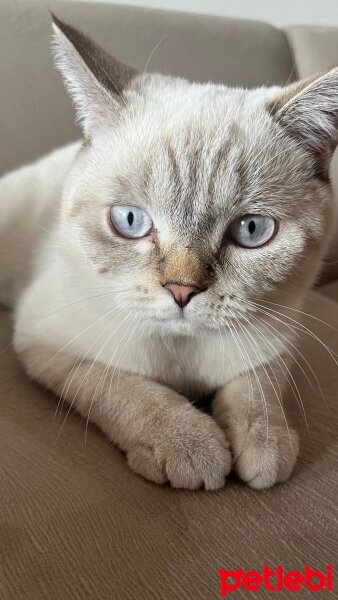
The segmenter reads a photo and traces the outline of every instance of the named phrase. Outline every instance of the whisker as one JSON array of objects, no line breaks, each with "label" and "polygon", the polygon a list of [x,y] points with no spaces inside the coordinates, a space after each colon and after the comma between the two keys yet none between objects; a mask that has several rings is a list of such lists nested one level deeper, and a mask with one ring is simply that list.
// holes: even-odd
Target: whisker
[{"label": "whisker", "polygon": [[[58,355],[66,349],[69,345],[73,343],[85,333],[92,327],[102,320],[106,318],[116,311],[121,305],[118,305],[103,315],[96,319],[88,326],[62,346],[46,363],[41,371],[39,371],[38,378],[42,375],[45,370],[49,367],[50,363],[56,359]],[[57,406],[56,412],[53,419],[54,420],[58,411],[59,402]],[[81,354],[78,355],[81,356]]]},{"label": "whisker", "polygon": [[[125,338],[129,330],[129,324],[126,331],[117,345],[114,351],[113,357],[110,362],[108,366],[103,370],[92,395],[92,399],[90,404],[86,421],[85,436],[85,445],[86,447],[88,430],[90,415],[93,403],[95,399],[97,391],[101,381],[102,380],[101,392],[100,397],[100,404],[101,402],[101,397],[104,383],[105,383],[106,376],[102,379],[104,373],[108,373],[110,367],[109,367],[112,363],[119,347]],[[135,311],[132,311],[127,315],[128,319],[132,317]],[[95,363],[98,357],[98,355],[93,362]]]},{"label": "whisker", "polygon": [[[281,343],[285,349],[289,354],[295,363],[300,369],[306,378],[309,384],[313,391],[314,391],[313,385],[306,372],[300,363],[290,351],[287,345],[288,344],[297,352],[304,361],[306,365],[309,369],[315,381],[320,393],[322,398],[325,403],[327,402],[323,392],[319,381],[311,365],[306,358],[293,342],[286,336],[271,324],[260,316],[259,318],[253,316],[254,319],[259,322],[264,326],[266,330],[270,331],[274,337],[276,339]],[[279,340],[277,334],[282,337],[287,343],[285,344]],[[275,330],[276,334],[273,333]]]},{"label": "whisker", "polygon": [[168,31],[157,43],[154,47],[150,54],[146,64],[143,72],[142,81],[141,85],[143,85],[144,77],[145,75],[152,58],[157,50],[163,42],[168,37],[169,33]]},{"label": "whisker", "polygon": [[[121,370],[119,370],[117,379],[116,394],[117,398],[117,402],[118,404],[119,389],[119,385]],[[148,322],[144,321],[141,327],[141,329],[139,333],[139,339],[142,339],[147,323]],[[141,345],[139,345],[138,351],[137,351],[135,359],[135,364],[139,363],[138,362],[138,358],[141,350]],[[141,320],[141,316],[137,322],[135,327],[132,332],[131,336],[133,335]],[[101,395],[100,397],[100,407],[101,405]],[[129,342],[130,337],[128,341]]]},{"label": "whisker", "polygon": [[311,314],[295,308],[285,305],[279,304],[265,300],[260,300],[260,302],[262,302],[290,310],[298,313],[311,318],[324,325],[336,331],[338,331],[338,329],[334,326]]},{"label": "whisker", "polygon": [[29,215],[25,215],[26,220],[27,219],[34,225],[39,229],[44,232],[49,234],[53,234],[55,232],[51,231],[50,231],[45,228],[39,223],[33,220]]},{"label": "whisker", "polygon": [[[269,433],[269,418],[267,408],[266,400],[264,392],[256,370],[253,365],[250,357],[246,349],[244,343],[243,345],[243,349],[252,367],[252,371],[256,380],[257,385],[260,392],[260,394],[265,415],[266,431],[266,444],[268,443]],[[237,325],[241,327],[240,321],[237,318],[237,317],[230,312],[230,315],[234,318],[237,323]]]},{"label": "whisker", "polygon": [[[252,369],[250,369],[250,366],[246,360],[241,348],[241,340],[239,336],[236,336],[236,330],[231,327],[230,322],[229,325],[230,331],[244,366],[244,371],[246,375],[248,381],[249,387],[249,399],[247,412],[246,417],[246,424],[250,423],[249,422],[249,418],[253,401],[254,394],[253,390],[252,377],[251,372],[252,374]],[[218,325],[220,333],[221,333],[220,327]],[[224,350],[224,343],[223,348]],[[252,362],[251,365],[252,368]]]},{"label": "whisker", "polygon": [[[246,319],[249,324],[258,334],[272,349],[280,367],[289,384],[290,384],[289,376],[293,384],[290,386],[292,390],[302,414],[307,428],[308,430],[308,423],[303,402],[300,394],[299,389],[291,372],[288,366],[281,355],[269,339],[256,327]],[[282,393],[281,395],[281,399],[279,403],[282,409]],[[291,444],[291,439],[289,434],[290,442]],[[286,416],[284,416],[285,420],[286,420]]]},{"label": "whisker", "polygon": [[250,303],[256,307],[267,311],[266,314],[272,318],[272,313],[273,313],[286,318],[297,325],[290,325],[286,323],[282,320],[276,317],[276,319],[286,326],[289,326],[292,331],[293,328],[297,329],[303,333],[305,333],[319,342],[329,354],[337,367],[338,367],[338,363],[334,356],[335,352],[334,352],[312,331],[308,328],[302,323],[280,312],[270,308],[258,304],[251,301],[245,301]]},{"label": "whisker", "polygon": [[[141,318],[139,316],[138,320],[136,317],[136,324],[134,319],[135,324],[126,341],[123,347],[119,357],[115,365],[111,376],[108,393],[108,397],[110,397],[111,393],[112,383],[113,383],[116,371],[117,371],[119,362],[124,353],[127,346],[135,332],[140,322]],[[117,377],[116,394],[117,402],[118,400],[118,392],[121,369],[120,370],[119,368]],[[110,369],[112,366],[112,361],[111,360],[110,365]],[[114,356],[117,355],[115,351]],[[144,326],[143,329],[144,331]],[[108,371],[107,374],[108,376]]]},{"label": "whisker", "polygon": [[[282,399],[282,394],[278,379],[276,375],[273,370],[272,366],[269,362],[267,363],[274,377],[278,387],[279,393],[278,394],[270,377],[265,366],[264,362],[262,360],[261,365],[276,396],[278,403],[280,409],[284,420],[291,448],[294,453],[294,449],[287,419],[284,409]],[[285,366],[291,377],[294,383],[294,380],[291,373],[282,357],[277,353],[272,344],[269,344],[277,355],[278,362],[282,361],[283,365]],[[258,350],[259,346],[253,335],[251,335],[247,328],[248,334],[254,343]],[[299,392],[297,385],[295,384],[297,391],[299,395],[301,405],[303,408],[303,404]],[[306,416],[304,411],[304,418],[307,425]],[[285,377],[285,372],[282,366],[282,371]],[[266,336],[263,335],[263,339],[267,340]],[[253,324],[248,321],[249,326]]]},{"label": "whisker", "polygon": [[[109,362],[105,367],[105,368],[102,374],[101,373],[100,382],[103,376],[103,380],[101,388],[100,399],[100,406],[101,408],[102,393],[103,389],[108,373],[111,368],[118,349],[120,345],[123,341],[125,337],[129,330],[129,325],[127,329],[127,330],[123,335],[117,346],[114,350],[114,352]],[[134,310],[129,313],[129,317],[134,315],[135,311]],[[109,391],[110,393],[110,389],[109,387]]]},{"label": "whisker", "polygon": [[110,296],[112,296],[116,293],[113,291],[110,292],[91,296],[71,302],[71,303],[64,306],[51,312],[46,315],[42,315],[42,316],[38,318],[41,319],[47,318],[58,313],[59,312],[77,304],[88,301],[93,299],[105,297]]},{"label": "whisker", "polygon": [[[84,382],[89,376],[99,355],[102,351],[107,345],[113,336],[119,329],[129,315],[126,315],[119,324],[110,335],[106,341],[101,347],[94,360],[90,361],[90,365],[85,376],[83,377],[82,381],[79,386],[76,393],[73,397],[63,422],[57,438],[59,438],[61,434],[66,421],[69,415],[76,400],[78,394]],[[95,344],[98,338],[96,339],[82,359],[81,362],[77,365],[77,369],[73,375],[72,380],[73,380],[81,366],[84,362],[90,351]],[[67,395],[70,388],[71,381],[67,389]]]},{"label": "whisker", "polygon": [[[93,342],[90,346],[85,354],[79,353],[77,361],[75,361],[73,366],[68,376],[62,389],[61,393],[53,420],[54,420],[57,414],[60,405],[60,416],[61,416],[65,401],[71,384],[79,369],[87,357],[94,346],[106,330],[100,332],[98,336],[96,336]],[[116,312],[117,308],[116,307],[103,316],[106,317],[111,314]],[[118,314],[121,314],[128,306],[122,308]],[[98,319],[94,322],[94,323],[98,323]],[[79,335],[83,335],[82,331]],[[63,350],[61,349],[57,354]],[[83,358],[78,362],[81,357]]]}]

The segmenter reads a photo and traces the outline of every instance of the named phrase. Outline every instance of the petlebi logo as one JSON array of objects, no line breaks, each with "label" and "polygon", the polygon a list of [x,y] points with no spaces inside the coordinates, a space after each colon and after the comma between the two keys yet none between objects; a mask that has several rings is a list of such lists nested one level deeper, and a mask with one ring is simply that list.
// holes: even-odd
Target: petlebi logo
[{"label": "petlebi logo", "polygon": [[237,590],[244,589],[250,592],[258,592],[262,590],[277,592],[286,590],[296,592],[306,589],[316,592],[322,592],[321,598],[323,598],[323,592],[329,593],[333,591],[333,565],[327,565],[322,571],[315,569],[306,564],[301,571],[295,570],[286,571],[281,564],[274,568],[265,565],[261,571],[239,569],[230,571],[225,569],[219,569],[220,585],[220,594],[222,598],[230,596],[232,593],[235,600]]}]

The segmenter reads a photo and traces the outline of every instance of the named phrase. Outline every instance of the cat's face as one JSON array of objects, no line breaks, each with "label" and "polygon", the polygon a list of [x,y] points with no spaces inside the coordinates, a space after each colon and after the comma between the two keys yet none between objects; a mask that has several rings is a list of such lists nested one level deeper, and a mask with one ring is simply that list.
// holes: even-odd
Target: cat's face
[{"label": "cat's face", "polygon": [[[237,318],[246,319],[256,302],[282,300],[292,304],[315,277],[330,228],[332,207],[329,185],[317,173],[326,176],[324,162],[319,160],[310,144],[302,143],[283,123],[283,108],[291,101],[276,88],[250,91],[228,89],[223,86],[190,84],[186,81],[155,75],[138,76],[132,72],[122,93],[110,103],[105,97],[88,111],[81,97],[85,131],[90,140],[79,153],[65,188],[64,217],[74,245],[86,259],[88,267],[103,285],[116,290],[118,299],[135,313],[178,332],[196,332],[230,326]],[[66,77],[71,78],[68,60]]]}]

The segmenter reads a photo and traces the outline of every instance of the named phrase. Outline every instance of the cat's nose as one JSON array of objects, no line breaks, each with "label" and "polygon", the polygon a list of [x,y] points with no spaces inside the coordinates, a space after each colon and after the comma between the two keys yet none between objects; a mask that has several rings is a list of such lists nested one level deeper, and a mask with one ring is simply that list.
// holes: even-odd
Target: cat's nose
[{"label": "cat's nose", "polygon": [[184,285],[176,283],[168,283],[163,286],[168,289],[172,294],[176,303],[182,308],[183,308],[188,304],[192,297],[202,291],[200,288],[194,286]]}]

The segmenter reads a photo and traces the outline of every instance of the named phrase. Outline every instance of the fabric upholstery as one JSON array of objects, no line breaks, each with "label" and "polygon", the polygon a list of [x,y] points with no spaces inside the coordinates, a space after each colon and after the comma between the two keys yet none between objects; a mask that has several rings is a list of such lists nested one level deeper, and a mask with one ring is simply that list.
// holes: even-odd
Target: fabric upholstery
[{"label": "fabric upholstery", "polygon": [[[27,379],[11,347],[11,316],[0,311],[0,600],[199,600],[219,598],[218,568],[258,569],[281,564],[287,569],[303,569],[306,563],[321,569],[337,559],[338,522],[336,505],[338,468],[337,415],[338,369],[323,344],[338,352],[338,289],[336,281],[310,294],[305,311],[314,315],[305,322],[324,344],[309,335],[302,336],[300,350],[314,370],[325,398],[304,361],[297,355],[313,386],[298,367],[294,373],[303,400],[308,422],[307,429],[294,396],[289,392],[287,416],[296,423],[302,435],[300,460],[291,481],[265,492],[253,492],[233,478],[219,493],[179,491],[153,485],[130,472],[122,455],[95,428],[90,426],[85,446],[85,423],[75,415],[55,417],[56,399]],[[338,30],[294,28],[285,33],[267,24],[87,3],[0,0],[0,172],[4,172],[80,135],[73,123],[73,112],[58,75],[53,71],[49,53],[50,19],[47,8],[87,30],[117,56],[139,68],[177,74],[200,80],[211,80],[250,86],[285,82],[337,61]],[[338,266],[337,251],[326,262]],[[302,591],[302,600],[314,597],[311,592]],[[237,591],[236,598],[247,598],[247,592]],[[335,266],[326,277],[338,276]],[[297,69],[289,52],[287,34]],[[288,592],[277,597],[289,598]]]},{"label": "fabric upholstery", "polygon": [[337,27],[295,26],[286,29],[286,34],[290,45],[290,49],[295,63],[296,71],[296,77],[301,78],[306,77],[315,73],[319,73],[338,65],[338,40]]},{"label": "fabric upholstery", "polygon": [[[337,281],[333,281],[326,285],[320,287],[319,290],[320,292],[329,298],[338,302],[338,281],[336,280]],[[337,312],[338,310],[338,304],[337,306]]]}]

